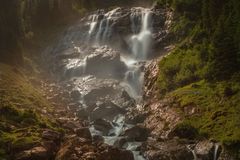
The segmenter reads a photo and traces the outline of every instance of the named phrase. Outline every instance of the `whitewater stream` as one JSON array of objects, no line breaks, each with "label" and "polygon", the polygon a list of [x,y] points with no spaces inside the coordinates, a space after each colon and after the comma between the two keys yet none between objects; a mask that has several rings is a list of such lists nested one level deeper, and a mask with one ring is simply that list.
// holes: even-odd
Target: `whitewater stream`
[{"label": "whitewater stream", "polygon": [[141,155],[140,148],[146,137],[143,138],[141,128],[136,128],[137,122],[130,122],[126,115],[131,109],[141,109],[143,91],[144,69],[145,62],[151,53],[152,38],[153,10],[146,8],[136,7],[131,9],[117,8],[110,11],[99,10],[85,17],[65,31],[61,39],[52,50],[52,58],[55,62],[52,71],[59,74],[59,80],[74,84],[74,91],[77,96],[77,100],[79,104],[79,117],[86,115],[91,124],[90,130],[93,137],[103,137],[105,143],[124,149],[131,150],[136,160],[142,160],[145,158]]}]

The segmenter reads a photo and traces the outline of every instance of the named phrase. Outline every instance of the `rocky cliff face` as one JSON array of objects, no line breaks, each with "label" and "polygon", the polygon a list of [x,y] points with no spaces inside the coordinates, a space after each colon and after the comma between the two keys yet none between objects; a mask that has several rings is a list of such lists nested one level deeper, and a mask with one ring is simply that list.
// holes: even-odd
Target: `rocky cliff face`
[{"label": "rocky cliff face", "polygon": [[157,81],[158,73],[160,69],[158,65],[162,58],[161,57],[156,60],[151,61],[147,66],[145,70],[145,82],[144,97],[145,103],[143,112],[147,115],[144,123],[145,127],[150,130],[150,137],[146,142],[143,148],[143,154],[151,160],[164,159],[168,160],[169,159],[179,160],[183,159],[190,160],[195,159],[210,160],[214,159],[215,160],[219,159],[224,160],[232,159],[232,160],[236,159],[233,153],[229,152],[222,144],[215,141],[212,141],[202,137],[198,138],[198,131],[190,125],[181,123],[189,116],[196,114],[200,114],[197,108],[194,104],[182,107],[179,100],[174,96],[162,96],[157,87]]}]

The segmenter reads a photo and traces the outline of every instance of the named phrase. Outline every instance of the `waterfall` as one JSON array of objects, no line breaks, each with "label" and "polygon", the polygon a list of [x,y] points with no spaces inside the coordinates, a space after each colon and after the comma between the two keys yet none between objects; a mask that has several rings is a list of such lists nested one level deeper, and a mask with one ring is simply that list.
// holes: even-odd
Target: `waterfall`
[{"label": "waterfall", "polygon": [[134,97],[141,95],[142,91],[143,77],[143,75],[141,71],[135,66],[136,67],[131,67],[130,66],[129,71],[127,71],[125,75],[125,79],[131,87],[132,93],[131,95]]},{"label": "waterfall", "polygon": [[[112,126],[106,132],[96,127],[97,124],[92,123],[90,129],[91,135],[101,135],[104,139],[104,143],[111,145],[115,145],[120,148],[132,151],[135,160],[144,160],[145,158],[139,150],[143,143],[133,140],[129,140],[125,134],[128,129],[131,130],[136,124],[128,124],[128,121],[125,121],[125,106],[127,111],[129,105],[138,109],[142,106],[142,93],[143,89],[145,60],[147,59],[150,48],[152,35],[151,30],[151,23],[152,14],[151,10],[138,7],[130,9],[117,8],[107,12],[103,10],[99,10],[87,17],[84,17],[81,21],[81,25],[72,26],[66,31],[64,36],[61,40],[61,46],[56,47],[55,53],[61,52],[64,56],[63,68],[60,64],[59,69],[65,68],[63,78],[70,78],[74,81],[75,85],[81,87],[82,92],[87,92],[82,94],[80,101],[83,107],[80,109],[86,109],[86,113],[94,109],[92,112],[109,112],[109,114],[113,114],[112,112],[117,112],[117,115],[114,114],[114,119],[107,120],[109,115],[102,115],[102,120],[106,119],[106,124]],[[116,105],[99,107],[97,103],[116,102]],[[84,98],[87,94],[94,96],[93,100],[89,98]],[[125,136],[128,142],[122,141]],[[119,76],[115,76],[115,72],[119,72]],[[104,87],[107,86],[105,94]],[[95,110],[98,106],[99,111]],[[94,93],[96,89],[97,94]],[[99,124],[100,126],[105,124]]]},{"label": "waterfall", "polygon": [[217,160],[218,159],[217,154],[218,154],[219,144],[215,144],[214,155],[214,160]]},{"label": "waterfall", "polygon": [[[148,9],[141,9],[141,16],[142,18],[141,30],[139,34],[136,34],[132,35],[131,40],[131,45],[132,53],[136,59],[146,60],[150,47],[151,41],[151,36],[152,36],[150,27],[151,19],[151,11]],[[136,27],[135,20],[136,14],[138,14],[138,12],[133,14],[131,18],[132,22],[132,27],[133,33],[136,32],[137,28]]]},{"label": "waterfall", "polygon": [[194,160],[198,160],[197,156],[194,150],[192,150],[192,153],[194,157]]},{"label": "waterfall", "polygon": [[89,32],[88,32],[91,37],[92,34],[95,30],[97,24],[97,20],[98,16],[96,15],[92,15],[91,19],[92,17],[92,20],[90,24]]},{"label": "waterfall", "polygon": [[104,19],[102,20],[101,20],[98,31],[96,37],[96,42],[99,46],[100,45],[101,35],[103,31],[103,23],[105,19]]},{"label": "waterfall", "polygon": [[110,31],[109,30],[110,26],[109,28],[110,18],[107,18],[106,21],[106,25],[103,35],[102,40],[104,43],[107,39],[108,34]]},{"label": "waterfall", "polygon": [[137,34],[139,31],[139,27],[138,22],[141,21],[141,15],[140,17],[138,12],[132,12],[130,16],[131,24],[131,29],[133,34]]},{"label": "waterfall", "polygon": [[98,27],[97,32],[95,36],[95,42],[98,46],[104,43],[108,40],[108,36],[110,35],[111,31],[111,23],[114,19],[114,18],[118,16],[118,12],[120,8],[113,9],[115,10],[110,11],[103,15],[103,18],[100,20],[100,24],[98,26],[98,23],[98,15],[94,15],[92,16],[92,20],[89,26],[89,30],[88,32],[90,39],[92,34],[93,35],[96,29],[97,25]]},{"label": "waterfall", "polygon": [[192,152],[194,159],[192,160],[198,160],[197,156],[194,149],[192,149],[190,145],[187,145],[187,149]]}]

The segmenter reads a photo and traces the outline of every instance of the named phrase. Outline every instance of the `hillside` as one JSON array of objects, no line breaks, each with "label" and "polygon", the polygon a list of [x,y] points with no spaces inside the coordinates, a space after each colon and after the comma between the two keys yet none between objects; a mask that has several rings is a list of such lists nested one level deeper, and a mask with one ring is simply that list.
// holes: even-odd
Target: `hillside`
[{"label": "hillside", "polygon": [[193,160],[240,160],[240,4],[239,0],[153,0],[149,1],[143,0],[100,0],[2,0],[0,7],[0,160],[101,160],[160,160]]}]

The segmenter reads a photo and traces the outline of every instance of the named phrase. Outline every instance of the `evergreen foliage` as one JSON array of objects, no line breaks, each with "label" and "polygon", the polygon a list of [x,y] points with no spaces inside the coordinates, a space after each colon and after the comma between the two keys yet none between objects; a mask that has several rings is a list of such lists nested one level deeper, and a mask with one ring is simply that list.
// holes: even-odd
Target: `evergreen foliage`
[{"label": "evergreen foliage", "polygon": [[[178,39],[181,43],[173,53],[174,55],[167,56],[160,64],[160,71],[158,83],[160,89],[164,92],[170,91],[175,89],[197,81],[201,79],[205,79],[209,81],[214,81],[229,80],[234,74],[239,74],[240,60],[240,40],[239,36],[240,24],[240,8],[239,1],[235,0],[222,0],[218,1],[212,0],[206,0],[202,1],[194,0],[187,1],[177,0],[161,0],[157,3],[163,4],[174,9],[175,11],[177,19],[175,25],[174,23],[172,31],[179,37]],[[189,66],[192,66],[194,61],[198,61],[194,66],[194,68],[189,69]],[[173,66],[177,66],[174,69]]]}]

